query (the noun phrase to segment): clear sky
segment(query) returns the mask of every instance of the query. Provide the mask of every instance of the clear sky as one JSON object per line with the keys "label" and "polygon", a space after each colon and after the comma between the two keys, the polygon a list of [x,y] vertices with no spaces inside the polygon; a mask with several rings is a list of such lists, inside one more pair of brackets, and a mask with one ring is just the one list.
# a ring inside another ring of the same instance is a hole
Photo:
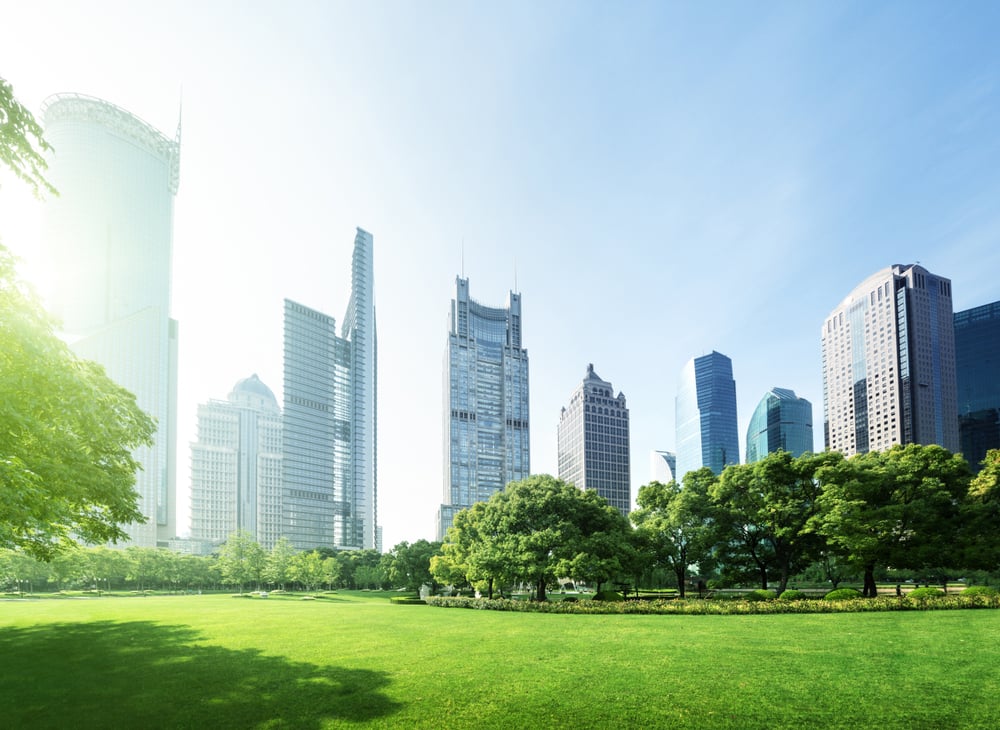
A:
{"label": "clear sky", "polygon": [[[79,92],[108,99],[172,135],[183,105],[180,191],[175,206],[173,315],[180,323],[179,522],[188,523],[189,443],[196,438],[196,404],[226,395],[236,381],[255,372],[281,397],[282,301],[286,296],[342,319],[347,304],[354,228],[374,233],[379,359],[379,507],[385,546],[434,536],[434,517],[442,496],[442,368],[449,303],[462,263],[474,299],[499,307],[514,284],[523,295],[524,343],[530,355],[532,471],[555,473],[558,413],[591,364],[625,394],[632,415],[632,488],[649,481],[649,451],[674,448],[675,384],[685,361],[715,349],[733,358],[743,450],[749,416],[768,387],[783,386],[812,401],[817,450],[822,448],[821,322],[858,283],[880,267],[915,262],[952,279],[956,310],[1000,300],[1000,4],[992,2],[768,3],[445,2],[35,2],[5,7],[0,28],[0,73],[34,112],[52,92]],[[45,272],[37,268],[37,207],[21,185],[1,176],[0,239],[26,260],[26,273],[44,288]]]}

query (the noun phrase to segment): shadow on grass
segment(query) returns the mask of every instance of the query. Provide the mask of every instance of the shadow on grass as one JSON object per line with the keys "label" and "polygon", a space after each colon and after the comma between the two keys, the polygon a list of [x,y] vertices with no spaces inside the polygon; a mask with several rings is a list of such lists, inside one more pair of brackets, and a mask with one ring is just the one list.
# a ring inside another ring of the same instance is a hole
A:
{"label": "shadow on grass", "polygon": [[41,627],[0,629],[0,713],[0,726],[43,728],[65,727],[222,728],[318,728],[328,721],[363,722],[391,715],[403,706],[382,694],[389,681],[384,672],[319,666],[264,654],[255,649],[237,650],[199,643],[199,633],[189,627],[164,625],[148,622],[99,622],[84,624],[58,624]]}

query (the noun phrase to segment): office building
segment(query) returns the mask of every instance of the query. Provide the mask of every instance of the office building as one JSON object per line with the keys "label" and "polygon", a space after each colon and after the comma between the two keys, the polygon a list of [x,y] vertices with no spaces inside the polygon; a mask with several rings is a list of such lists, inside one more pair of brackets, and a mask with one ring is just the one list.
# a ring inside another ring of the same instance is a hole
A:
{"label": "office building", "polygon": [[780,450],[788,452],[796,457],[813,450],[812,404],[807,400],[799,397],[791,390],[780,388],[772,388],[760,401],[751,418],[747,433],[746,444],[746,464],[758,461],[768,454]]}
{"label": "office building", "polygon": [[282,478],[281,413],[273,392],[255,374],[236,383],[227,400],[213,400],[199,406],[197,441],[191,445],[191,540],[221,544],[236,531],[248,531],[267,551],[272,548],[281,535],[281,492]]}
{"label": "office building", "polygon": [[677,475],[682,480],[686,473],[707,466],[716,474],[720,474],[726,465],[739,463],[739,452],[736,395],[731,358],[714,351],[707,355],[691,359],[681,371],[675,405],[677,451],[676,456]]}
{"label": "office building", "polygon": [[955,313],[954,321],[957,391],[959,422],[960,449],[974,471],[978,472],[989,449],[1000,449],[1000,301]]}
{"label": "office building", "polygon": [[522,346],[522,324],[521,295],[510,291],[506,307],[488,307],[470,298],[468,278],[456,277],[456,289],[449,316],[449,332],[444,365],[444,480],[443,501],[438,516],[439,538],[443,537],[457,512],[489,497],[513,481],[520,480],[530,475],[528,353]]}
{"label": "office building", "polygon": [[562,408],[557,429],[559,478],[580,488],[594,490],[625,515],[629,513],[631,506],[630,468],[629,414],[624,394],[620,392],[615,396],[612,384],[599,378],[590,364],[582,384],[573,392],[568,406]]}
{"label": "office building", "polygon": [[352,268],[352,293],[339,337],[334,318],[286,298],[284,314],[284,354],[282,532],[300,551],[324,546],[340,549],[374,549],[378,548],[376,461],[377,356],[372,261],[373,239],[370,233],[357,229]]}
{"label": "office building", "polygon": [[959,451],[955,350],[951,282],[917,265],[894,265],[874,273],[853,290],[825,321],[821,329],[824,401],[824,437],[826,448],[849,455],[887,449],[896,444],[938,444],[952,451]]}
{"label": "office building", "polygon": [[138,405],[158,422],[153,445],[136,449],[135,456],[143,466],[136,476],[137,504],[147,523],[125,526],[131,545],[146,547],[166,546],[176,535],[176,474],[177,322],[170,318],[173,205],[179,179],[180,128],[173,140],[129,112],[103,100],[75,94],[61,94],[45,100],[42,113],[45,137],[52,147],[47,177],[60,193],[46,201],[43,212],[43,238],[51,281],[50,310],[62,321],[63,335],[77,355],[102,364],[110,378],[136,395]]}
{"label": "office building", "polygon": [[680,481],[677,475],[676,456],[674,452],[654,450],[650,452],[650,481],[655,481],[666,484],[672,481]]}

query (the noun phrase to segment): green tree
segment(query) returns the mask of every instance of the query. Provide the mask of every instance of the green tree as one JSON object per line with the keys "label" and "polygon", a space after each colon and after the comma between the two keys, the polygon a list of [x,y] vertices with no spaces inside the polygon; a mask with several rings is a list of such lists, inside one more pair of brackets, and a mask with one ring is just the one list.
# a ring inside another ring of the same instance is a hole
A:
{"label": "green tree", "polygon": [[990,450],[983,461],[981,470],[971,481],[968,497],[962,505],[961,533],[962,565],[968,568],[987,570],[995,570],[1000,563],[1000,450]]}
{"label": "green tree", "polygon": [[[357,589],[380,589],[386,580],[386,576],[385,572],[380,565],[358,564],[354,570],[354,584]],[[338,565],[338,576],[336,580],[343,580]]]}
{"label": "green tree", "polygon": [[296,552],[288,538],[281,536],[268,555],[264,576],[266,581],[271,584],[276,584],[279,588],[284,589],[286,582],[291,579],[293,561]]}
{"label": "green tree", "polygon": [[254,583],[259,587],[262,580],[267,560],[267,554],[251,534],[246,531],[238,531],[229,536],[219,553],[219,567],[224,584],[238,585],[241,594],[245,583]]}
{"label": "green tree", "polygon": [[12,170],[16,176],[26,183],[39,198],[42,189],[51,194],[57,194],[55,190],[43,176],[47,166],[43,153],[52,149],[44,139],[41,128],[31,113],[18,102],[14,95],[12,86],[4,79],[0,77],[0,162]]}
{"label": "green tree", "polygon": [[54,333],[54,325],[29,288],[17,280],[13,256],[0,245],[0,424],[0,547],[18,547],[46,561],[78,539],[91,543],[115,542],[127,538],[123,525],[146,520],[137,507],[138,496],[134,488],[136,470],[141,468],[132,453],[137,447],[151,444],[155,423],[136,405],[135,396],[109,379],[98,364],[77,358]]}
{"label": "green tree", "polygon": [[681,599],[686,595],[687,571],[694,565],[708,562],[714,543],[715,532],[712,524],[708,488],[715,480],[714,474],[707,468],[686,473],[682,489],[674,480],[666,484],[655,481],[641,487],[637,496],[638,509],[630,513],[630,518],[644,536],[655,564],[664,566],[674,573]]}
{"label": "green tree", "polygon": [[[442,545],[441,563],[439,571],[456,571],[464,574],[465,580],[480,590],[484,589],[489,599],[493,598],[494,589],[498,586],[502,595],[504,585],[514,578],[514,567],[509,555],[502,549],[497,523],[499,515],[496,510],[487,511],[487,502],[480,502],[456,513]],[[439,581],[456,584],[455,579],[449,575],[444,579],[437,575]]]}
{"label": "green tree", "polygon": [[432,593],[437,593],[438,585],[430,570],[431,558],[441,554],[441,543],[420,539],[411,544],[405,541],[398,544],[382,557],[382,567],[388,580],[392,585],[402,587],[418,594],[422,585],[429,585]]}
{"label": "green tree", "polygon": [[324,558],[320,552],[314,550],[306,552],[300,552],[294,557],[292,571],[295,580],[303,585],[309,591],[315,590],[324,580],[326,573],[324,565],[324,560],[335,560],[335,558]]}
{"label": "green tree", "polygon": [[948,564],[955,559],[961,506],[967,495],[971,475],[964,459],[938,446],[909,444],[884,451],[856,455],[848,459],[832,460],[818,469],[816,474],[822,485],[817,501],[819,511],[810,519],[810,528],[825,538],[830,546],[864,573],[863,596],[876,596],[875,569],[891,565],[897,569],[922,570]]}

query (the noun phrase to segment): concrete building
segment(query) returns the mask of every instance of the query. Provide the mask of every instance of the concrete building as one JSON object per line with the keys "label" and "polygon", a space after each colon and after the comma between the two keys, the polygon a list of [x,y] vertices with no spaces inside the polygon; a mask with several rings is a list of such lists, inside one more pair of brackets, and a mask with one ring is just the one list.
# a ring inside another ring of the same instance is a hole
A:
{"label": "concrete building", "polygon": [[176,534],[176,433],[178,323],[170,317],[173,204],[179,181],[180,126],[173,140],[128,111],[109,102],[81,95],[61,94],[46,99],[42,113],[45,136],[53,148],[48,157],[48,178],[60,193],[46,200],[43,211],[43,239],[51,277],[50,310],[63,322],[63,335],[77,355],[100,363],[112,379],[136,395],[138,406],[155,418],[158,426],[153,445],[134,452],[143,469],[137,473],[138,507],[148,522],[126,526],[131,546],[166,547]]}
{"label": "concrete building", "polygon": [[442,538],[451,524],[455,513],[489,497],[513,481],[521,480],[530,474],[528,353],[522,346],[521,295],[510,291],[505,308],[488,307],[470,298],[468,278],[456,277],[456,289],[449,316],[449,331],[444,364],[444,478],[443,501],[437,518],[438,538]]}
{"label": "concrete building", "polygon": [[376,470],[377,458],[377,358],[372,261],[372,235],[358,228],[352,267],[352,293],[340,336],[334,318],[290,300],[285,300],[283,423],[282,533],[300,550],[326,546],[341,549],[379,549]]}
{"label": "concrete building", "polygon": [[826,448],[848,455],[885,450],[896,444],[938,444],[952,451],[959,451],[954,329],[951,282],[917,265],[894,265],[874,273],[853,290],[827,318],[822,327],[824,410],[824,437]]}
{"label": "concrete building", "polygon": [[1000,449],[1000,301],[955,313],[954,319],[957,390],[959,421],[959,434],[961,451],[974,471],[978,472],[989,449]]}
{"label": "concrete building", "polygon": [[580,488],[594,490],[625,515],[631,510],[629,416],[624,394],[620,392],[615,396],[612,384],[599,378],[590,364],[583,381],[571,396],[568,406],[562,408],[557,430],[558,448],[558,472],[559,478]]}
{"label": "concrete building", "polygon": [[791,390],[780,388],[773,388],[762,397],[751,418],[748,428],[746,440],[746,464],[758,461],[768,454],[780,450],[788,452],[794,456],[813,451],[812,405],[808,400],[799,397]]}
{"label": "concrete building", "polygon": [[281,413],[273,392],[255,374],[236,383],[227,400],[213,400],[198,406],[198,440],[191,445],[191,540],[221,544],[237,530],[249,532],[265,549],[270,550],[281,536],[281,508],[282,462]]}
{"label": "concrete building", "polygon": [[706,466],[719,475],[726,465],[739,463],[739,448],[737,418],[736,389],[731,358],[714,351],[707,355],[691,359],[681,371],[675,405],[677,451],[675,471],[680,481],[687,472]]}

